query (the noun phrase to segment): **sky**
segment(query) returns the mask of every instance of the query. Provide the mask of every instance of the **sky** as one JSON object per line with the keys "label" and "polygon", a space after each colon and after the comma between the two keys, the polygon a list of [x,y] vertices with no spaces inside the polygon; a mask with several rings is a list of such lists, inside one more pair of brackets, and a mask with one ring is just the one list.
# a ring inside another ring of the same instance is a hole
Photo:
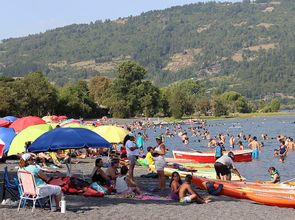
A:
{"label": "sky", "polygon": [[[140,15],[143,12],[168,8],[174,6],[200,2],[207,2],[210,0],[0,0],[0,40],[1,40],[13,37],[19,37],[42,32],[59,27],[61,27],[75,23],[77,24],[94,22],[95,20],[116,19],[120,17],[124,17]],[[242,0],[227,0],[233,2],[238,2]]]}

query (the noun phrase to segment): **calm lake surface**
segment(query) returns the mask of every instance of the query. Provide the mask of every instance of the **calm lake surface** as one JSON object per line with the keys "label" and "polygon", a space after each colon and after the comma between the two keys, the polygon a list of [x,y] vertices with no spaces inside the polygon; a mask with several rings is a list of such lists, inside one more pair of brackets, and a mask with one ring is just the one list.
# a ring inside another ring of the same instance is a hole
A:
{"label": "calm lake surface", "polygon": [[[279,147],[279,144],[276,138],[279,134],[295,138],[295,116],[278,116],[276,117],[262,117],[243,119],[212,120],[207,122],[207,128],[213,137],[221,133],[236,136],[236,142],[238,142],[238,134],[243,131],[246,136],[250,134],[257,137],[259,141],[262,141],[262,134],[267,134],[269,138],[268,140],[264,140],[264,147],[261,152],[259,160],[255,160],[251,162],[243,163],[235,163],[241,174],[249,181],[262,180],[269,180],[269,176],[267,172],[269,166],[273,166],[277,168],[281,175],[281,182],[295,177],[295,152],[289,152],[284,164],[278,161],[278,158],[273,158],[273,150]],[[208,140],[202,140],[198,142],[199,137],[192,136],[192,131],[187,130],[192,125],[181,125],[181,131],[187,131],[189,139],[189,143],[187,146],[183,146],[181,138],[176,135],[175,137],[166,137],[165,142],[170,151],[166,157],[172,157],[172,150],[177,149],[191,149],[201,151],[210,151],[207,146]],[[147,129],[146,132],[149,138],[145,145],[146,146],[156,146],[155,137],[163,133],[164,133],[167,127],[172,131],[174,126],[157,127],[154,129]],[[229,136],[226,136],[226,148],[229,149]],[[247,142],[243,140],[244,146],[247,147]]]}

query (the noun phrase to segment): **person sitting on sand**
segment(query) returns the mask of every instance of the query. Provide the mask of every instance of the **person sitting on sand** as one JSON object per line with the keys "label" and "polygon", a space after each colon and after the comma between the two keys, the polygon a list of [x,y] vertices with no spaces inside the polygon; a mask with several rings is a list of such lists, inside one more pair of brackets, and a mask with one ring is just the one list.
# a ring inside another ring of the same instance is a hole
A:
{"label": "person sitting on sand", "polygon": [[115,182],[116,179],[119,174],[118,172],[119,164],[119,160],[117,159],[115,159],[111,161],[111,166],[106,170],[106,174],[111,181]]}
{"label": "person sitting on sand", "polygon": [[35,164],[33,160],[33,156],[29,153],[24,153],[21,157],[19,164],[20,170],[23,170],[29,172],[34,176],[37,187],[37,191],[38,190],[40,195],[45,196],[53,196],[55,204],[52,205],[55,206],[59,207],[59,206],[61,199],[61,187],[59,186],[47,184],[47,183],[50,179],[40,168],[39,166]]}
{"label": "person sitting on sand", "polygon": [[232,172],[239,176],[239,177],[242,182],[242,178],[239,172],[235,167],[233,163],[234,157],[234,156],[233,152],[230,152],[226,155],[224,155],[215,162],[214,167],[216,172],[217,178],[217,179],[226,180],[231,180],[231,172]]}
{"label": "person sitting on sand", "polygon": [[128,167],[126,166],[122,166],[121,169],[120,174],[116,179],[116,183],[115,188],[117,192],[118,193],[128,197],[132,196],[132,192],[133,193],[140,195],[141,194],[140,190],[135,182],[127,175],[128,171]]}
{"label": "person sitting on sand", "polygon": [[202,198],[198,193],[193,190],[191,185],[192,179],[192,175],[186,175],[185,180],[185,181],[179,188],[179,201],[182,203],[191,203],[196,202],[200,204],[205,203],[207,203],[211,200],[208,198]]}
{"label": "person sitting on sand", "polygon": [[176,200],[179,201],[179,194],[178,196],[180,186],[182,185],[182,181],[178,172],[173,172],[171,177],[171,181],[169,187],[170,185],[171,190],[170,197],[172,200]]}
{"label": "person sitting on sand", "polygon": [[275,170],[277,169],[273,167],[269,167],[268,171],[271,176],[271,181],[267,181],[264,183],[279,183],[280,181],[280,175],[278,171],[279,170]]}
{"label": "person sitting on sand", "polygon": [[95,162],[95,166],[91,174],[92,180],[93,182],[97,182],[99,185],[104,186],[111,186],[111,182],[109,178],[106,174],[102,169],[103,165],[103,161],[102,158],[97,158]]}

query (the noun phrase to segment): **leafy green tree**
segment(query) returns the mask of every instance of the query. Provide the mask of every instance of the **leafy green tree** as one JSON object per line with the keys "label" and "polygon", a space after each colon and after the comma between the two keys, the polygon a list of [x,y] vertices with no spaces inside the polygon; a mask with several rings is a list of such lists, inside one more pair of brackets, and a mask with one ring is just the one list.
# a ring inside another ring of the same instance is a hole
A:
{"label": "leafy green tree", "polygon": [[92,96],[94,100],[97,104],[101,104],[102,102],[102,98],[105,91],[110,87],[111,83],[111,79],[107,77],[101,76],[97,76],[92,78],[91,78],[89,82],[89,92],[90,96]]}
{"label": "leafy green tree", "polygon": [[228,115],[228,111],[227,107],[224,103],[221,97],[219,96],[214,97],[211,101],[211,108],[214,116],[218,117],[223,116],[224,116]]}
{"label": "leafy green tree", "polygon": [[[157,113],[159,104],[159,89],[151,84],[151,82],[147,81],[143,81],[146,71],[144,68],[137,63],[133,61],[125,61],[118,66],[118,73],[117,78],[113,81],[111,85],[104,94],[103,99],[104,104],[109,107],[114,117],[122,117],[126,118],[144,114],[146,116],[152,116]],[[124,108],[123,112],[121,108]]]}
{"label": "leafy green tree", "polygon": [[230,91],[223,93],[221,97],[225,104],[226,104],[229,111],[229,112],[233,113],[237,112],[242,113],[246,113],[250,112],[250,109],[246,100],[240,93],[233,91]]}
{"label": "leafy green tree", "polygon": [[45,115],[49,112],[53,112],[57,104],[57,91],[53,85],[49,83],[49,81],[44,77],[42,73],[38,72],[33,73],[29,73],[22,79],[16,80],[13,89],[15,91],[17,103],[19,111],[19,115],[36,115],[41,116]]}
{"label": "leafy green tree", "polygon": [[197,100],[201,98],[204,94],[204,87],[199,81],[188,79],[190,80],[185,80],[177,82],[169,86],[167,92],[166,96],[168,97],[168,100],[171,112],[173,117],[177,118],[181,118],[184,114],[188,115],[192,115],[196,110],[196,106]]}

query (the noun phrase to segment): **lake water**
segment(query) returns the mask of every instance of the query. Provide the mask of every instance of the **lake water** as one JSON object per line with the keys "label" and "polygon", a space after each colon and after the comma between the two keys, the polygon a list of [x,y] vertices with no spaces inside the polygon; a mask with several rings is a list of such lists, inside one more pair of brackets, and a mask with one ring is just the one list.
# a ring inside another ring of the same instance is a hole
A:
{"label": "lake water", "polygon": [[[295,177],[295,152],[289,152],[284,164],[278,161],[278,158],[273,158],[273,149],[280,147],[276,137],[281,134],[295,138],[295,116],[279,116],[277,117],[262,117],[243,119],[212,120],[207,122],[207,128],[210,132],[212,136],[216,136],[220,133],[236,136],[236,140],[239,133],[243,131],[246,136],[250,134],[257,137],[259,141],[262,141],[261,134],[268,134],[269,139],[264,141],[264,147],[261,152],[259,160],[255,160],[251,162],[243,163],[235,163],[241,174],[249,181],[262,180],[269,180],[269,176],[267,172],[269,166],[273,166],[277,168],[281,175],[281,181],[287,180]],[[208,140],[202,140],[198,142],[199,137],[192,136],[192,132],[188,130],[191,125],[182,125],[180,130],[188,132],[189,142],[188,146],[184,146],[181,140],[178,136],[172,137],[167,137],[165,140],[165,144],[169,149],[170,151],[166,157],[172,157],[172,149],[192,149],[202,151],[209,151],[207,146]],[[156,126],[156,130],[147,128],[146,133],[150,139],[146,142],[146,146],[156,146],[155,137],[158,135],[165,132],[167,125],[162,128]],[[226,147],[228,148],[229,137],[226,135]],[[171,132],[173,130],[173,126],[168,126]],[[245,147],[247,146],[247,142],[243,141]]]}

